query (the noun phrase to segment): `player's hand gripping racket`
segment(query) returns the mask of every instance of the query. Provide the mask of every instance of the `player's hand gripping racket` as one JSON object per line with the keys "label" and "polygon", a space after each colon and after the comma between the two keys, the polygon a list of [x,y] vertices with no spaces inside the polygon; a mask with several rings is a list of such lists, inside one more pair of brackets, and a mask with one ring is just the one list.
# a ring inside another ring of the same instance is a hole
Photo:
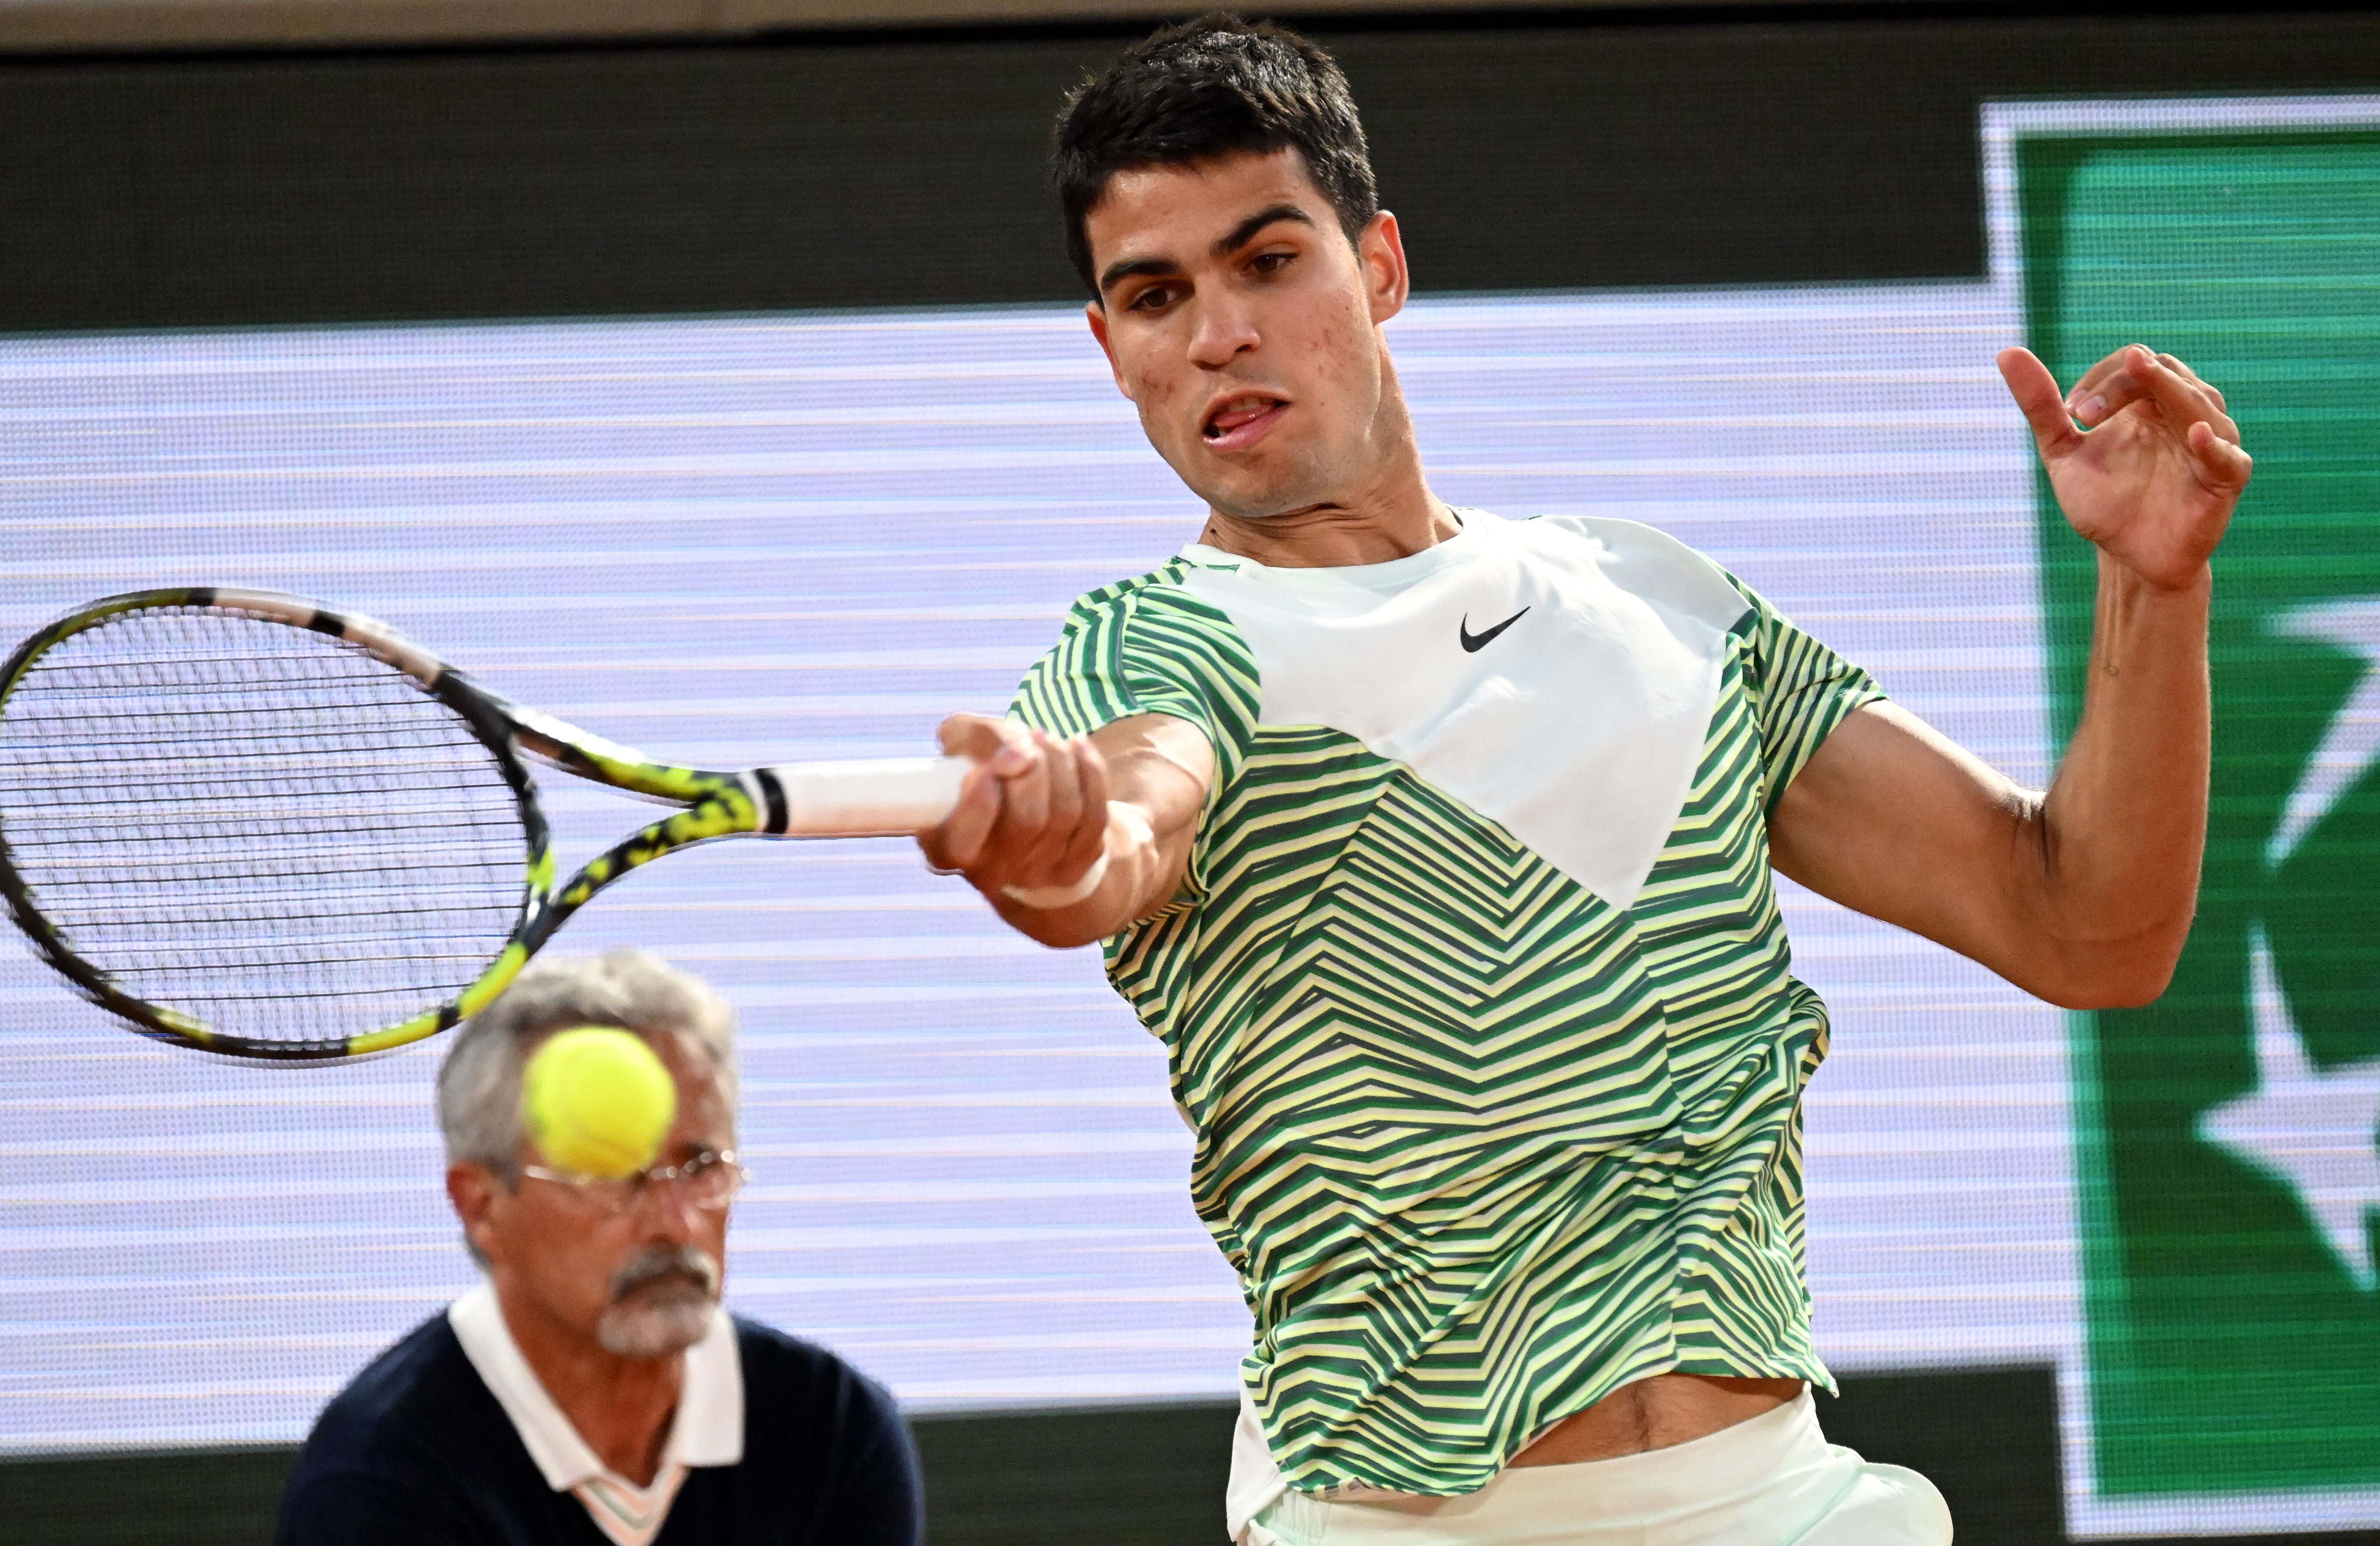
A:
{"label": "player's hand gripping racket", "polygon": [[[577,908],[625,873],[677,849],[722,837],[873,836],[923,830],[950,813],[967,763],[959,757],[814,764],[723,773],[662,765],[490,693],[383,626],[273,593],[192,587],[127,594],[91,604],[29,638],[0,670],[0,893],[45,958],[89,996],[146,1033],[216,1053],[316,1061],[382,1051],[449,1028],[490,1001]],[[555,888],[547,828],[523,755],[583,778],[686,807],[626,839]]]}

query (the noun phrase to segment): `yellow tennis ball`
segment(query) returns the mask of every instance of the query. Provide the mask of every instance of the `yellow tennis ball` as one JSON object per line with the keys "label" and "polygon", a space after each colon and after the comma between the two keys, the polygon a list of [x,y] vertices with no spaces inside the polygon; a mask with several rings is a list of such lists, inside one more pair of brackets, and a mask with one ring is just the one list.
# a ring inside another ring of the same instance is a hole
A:
{"label": "yellow tennis ball", "polygon": [[550,1037],[528,1060],[523,1074],[521,1114],[527,1131],[539,1149],[558,1167],[585,1176],[616,1179],[646,1168],[653,1163],[676,1115],[677,1091],[667,1068],[644,1040],[622,1029],[590,1026],[562,1031]]}

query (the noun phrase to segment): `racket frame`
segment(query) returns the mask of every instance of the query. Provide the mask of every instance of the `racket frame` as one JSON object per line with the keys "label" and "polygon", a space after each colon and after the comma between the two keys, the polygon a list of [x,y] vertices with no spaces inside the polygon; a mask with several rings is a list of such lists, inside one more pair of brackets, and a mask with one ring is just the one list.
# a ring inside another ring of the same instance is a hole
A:
{"label": "racket frame", "polygon": [[[669,852],[725,837],[788,835],[789,812],[782,781],[771,769],[723,772],[652,762],[636,752],[493,694],[383,623],[279,593],[217,586],[154,588],[104,598],[60,618],[23,641],[0,669],[0,713],[34,662],[57,643],[128,613],[169,609],[211,609],[296,627],[339,640],[395,669],[455,714],[493,758],[514,797],[525,840],[524,895],[509,938],[480,975],[450,1001],[391,1025],[342,1038],[285,1042],[237,1035],[125,992],[107,973],[81,959],[41,912],[9,852],[5,826],[0,826],[0,890],[11,915],[49,964],[100,1007],[155,1039],[225,1056],[287,1063],[335,1062],[390,1052],[451,1028],[492,1002],[571,914],[625,874]],[[525,757],[629,793],[680,806],[590,860],[565,885],[555,887],[550,829]]]}

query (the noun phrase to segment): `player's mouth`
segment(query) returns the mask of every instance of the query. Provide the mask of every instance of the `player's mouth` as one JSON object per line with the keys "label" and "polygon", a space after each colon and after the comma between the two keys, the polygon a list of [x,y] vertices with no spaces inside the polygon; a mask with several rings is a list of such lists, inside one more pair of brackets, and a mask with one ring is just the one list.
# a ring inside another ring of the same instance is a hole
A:
{"label": "player's mouth", "polygon": [[1228,453],[1246,449],[1263,436],[1279,419],[1289,405],[1284,399],[1267,392],[1241,392],[1220,399],[1210,406],[1201,423],[1202,439],[1207,449]]}

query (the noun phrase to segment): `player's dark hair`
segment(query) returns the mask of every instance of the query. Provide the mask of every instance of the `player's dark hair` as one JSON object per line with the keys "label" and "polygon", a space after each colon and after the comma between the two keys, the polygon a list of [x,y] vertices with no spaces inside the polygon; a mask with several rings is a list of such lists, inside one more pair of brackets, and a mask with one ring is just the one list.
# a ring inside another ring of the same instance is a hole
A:
{"label": "player's dark hair", "polygon": [[1057,124],[1052,175],[1062,205],[1070,259],[1087,285],[1099,293],[1085,222],[1117,172],[1154,166],[1191,164],[1233,154],[1297,150],[1352,244],[1378,209],[1376,187],[1359,115],[1343,74],[1326,51],[1289,29],[1219,12],[1161,30],[1119,57],[1071,94]]}

